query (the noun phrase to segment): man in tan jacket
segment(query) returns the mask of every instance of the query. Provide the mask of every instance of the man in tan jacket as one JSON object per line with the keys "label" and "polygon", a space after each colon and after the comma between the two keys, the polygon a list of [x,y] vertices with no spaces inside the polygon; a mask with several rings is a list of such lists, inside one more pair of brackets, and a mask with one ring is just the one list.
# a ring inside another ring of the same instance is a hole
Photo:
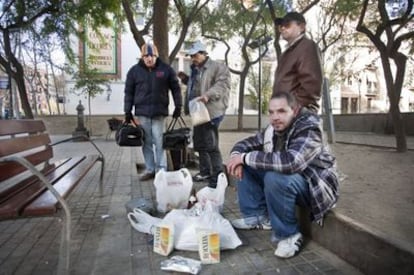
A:
{"label": "man in tan jacket", "polygon": [[274,23],[279,29],[282,38],[287,41],[287,47],[280,57],[275,75],[273,90],[273,95],[279,92],[289,92],[293,94],[300,105],[316,113],[318,112],[319,108],[318,102],[321,96],[322,82],[322,70],[320,54],[318,47],[315,42],[305,36],[306,28],[306,23],[305,19],[300,13],[294,12],[289,12],[282,18],[277,18]]}
{"label": "man in tan jacket", "polygon": [[227,108],[231,82],[229,70],[225,64],[212,60],[208,55],[205,45],[201,41],[196,41],[191,46],[186,53],[191,59],[191,75],[189,76],[183,72],[179,72],[178,76],[187,87],[187,91],[184,105],[185,113],[188,113],[189,100],[197,100],[203,102],[207,107],[211,121],[193,127],[193,138],[194,150],[199,153],[199,166],[200,172],[196,174],[192,179],[197,182],[204,181],[209,181],[209,186],[215,188],[217,183],[217,177],[219,173],[223,172],[222,156],[219,147],[219,138],[218,129],[220,124],[224,117],[226,108]]}

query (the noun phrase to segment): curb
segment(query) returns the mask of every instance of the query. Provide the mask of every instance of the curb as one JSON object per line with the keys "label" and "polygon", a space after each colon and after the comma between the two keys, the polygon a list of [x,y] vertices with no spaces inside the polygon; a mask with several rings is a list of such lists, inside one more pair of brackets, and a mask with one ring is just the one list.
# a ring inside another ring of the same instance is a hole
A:
{"label": "curb", "polygon": [[344,215],[331,211],[325,218],[323,228],[316,224],[310,225],[310,235],[312,239],[341,258],[357,268],[366,274],[413,274],[414,268],[414,247],[408,247],[403,243],[394,240],[389,236],[384,236],[383,234],[365,226]]}

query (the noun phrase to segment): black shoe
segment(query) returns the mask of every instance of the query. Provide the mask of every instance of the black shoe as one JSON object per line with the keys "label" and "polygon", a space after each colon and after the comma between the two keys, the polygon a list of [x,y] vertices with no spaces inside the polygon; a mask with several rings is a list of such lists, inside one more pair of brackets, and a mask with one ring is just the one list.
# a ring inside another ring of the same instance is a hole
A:
{"label": "black shoe", "polygon": [[209,181],[208,186],[209,187],[213,189],[215,189],[217,186],[217,182],[215,182]]}
{"label": "black shoe", "polygon": [[139,179],[140,181],[144,181],[152,179],[155,177],[155,172],[146,172],[142,174]]}
{"label": "black shoe", "polygon": [[208,187],[213,188],[215,189],[217,186],[217,176],[211,176],[208,180]]}
{"label": "black shoe", "polygon": [[194,176],[193,177],[193,181],[197,182],[201,182],[209,179],[210,177],[210,175],[203,175],[200,173],[199,173]]}

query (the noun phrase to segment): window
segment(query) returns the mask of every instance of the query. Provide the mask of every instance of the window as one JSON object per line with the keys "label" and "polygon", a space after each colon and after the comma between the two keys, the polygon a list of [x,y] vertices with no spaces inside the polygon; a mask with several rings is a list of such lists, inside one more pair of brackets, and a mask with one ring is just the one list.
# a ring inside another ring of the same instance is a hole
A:
{"label": "window", "polygon": [[341,112],[342,114],[346,114],[348,113],[348,109],[349,99],[344,97],[342,98],[341,99]]}
{"label": "window", "polygon": [[358,98],[351,98],[351,113],[357,113],[358,107]]}

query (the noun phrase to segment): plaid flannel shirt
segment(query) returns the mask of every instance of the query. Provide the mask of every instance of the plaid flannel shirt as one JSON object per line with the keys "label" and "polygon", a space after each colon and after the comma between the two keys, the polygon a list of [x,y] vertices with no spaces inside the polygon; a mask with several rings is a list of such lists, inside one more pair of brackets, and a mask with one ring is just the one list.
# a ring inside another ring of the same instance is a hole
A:
{"label": "plaid flannel shirt", "polygon": [[287,129],[286,136],[282,150],[278,151],[270,150],[264,150],[269,142],[273,143],[273,138],[266,140],[265,135],[267,130],[273,131],[273,127],[270,125],[265,129],[254,136],[249,137],[236,143],[232,149],[230,154],[246,153],[245,160],[245,164],[253,168],[259,169],[276,171],[282,173],[289,174],[300,173],[306,180],[309,184],[312,219],[322,225],[323,217],[326,212],[334,206],[337,201],[339,194],[335,158],[329,152],[327,146],[323,145],[322,137],[323,133],[320,127],[321,120],[317,115],[307,112],[301,112],[289,128]]}

